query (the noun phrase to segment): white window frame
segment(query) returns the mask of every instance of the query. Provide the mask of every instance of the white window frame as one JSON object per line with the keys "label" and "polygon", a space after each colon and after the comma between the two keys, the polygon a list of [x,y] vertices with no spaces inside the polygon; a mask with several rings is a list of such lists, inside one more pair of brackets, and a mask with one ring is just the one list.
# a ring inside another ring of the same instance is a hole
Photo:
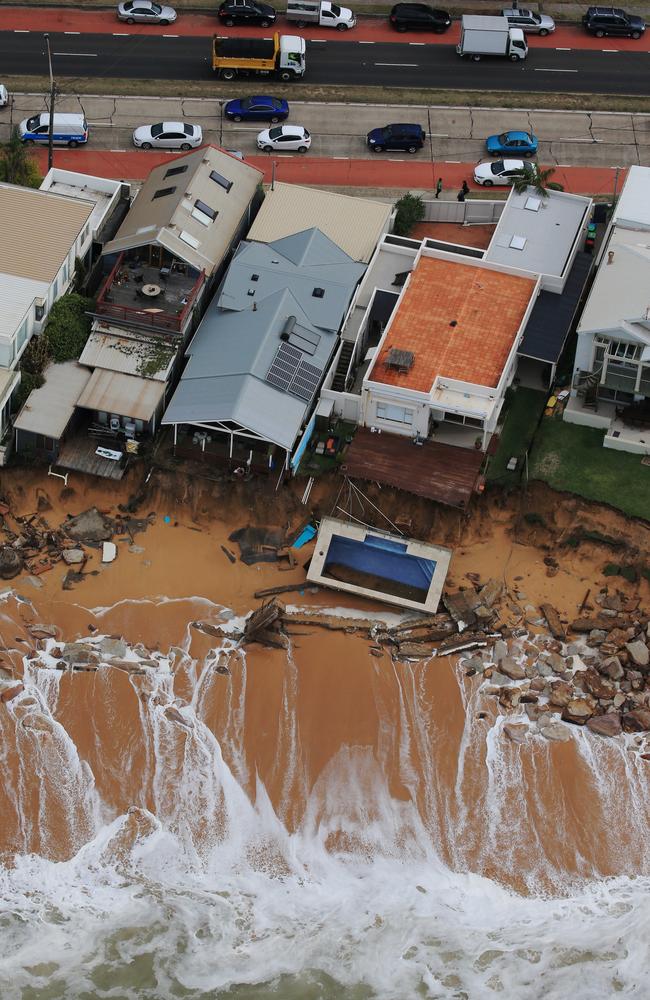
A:
{"label": "white window frame", "polygon": [[[376,403],[376,419],[391,423],[402,424],[408,426],[413,426],[415,414],[413,410],[406,407],[388,403]],[[397,415],[401,412],[402,416]]]}

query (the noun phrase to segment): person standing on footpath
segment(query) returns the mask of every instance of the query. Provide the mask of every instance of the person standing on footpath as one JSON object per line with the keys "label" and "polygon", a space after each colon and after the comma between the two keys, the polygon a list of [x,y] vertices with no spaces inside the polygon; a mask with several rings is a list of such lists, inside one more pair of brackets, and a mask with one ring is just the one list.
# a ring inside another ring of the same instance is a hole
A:
{"label": "person standing on footpath", "polygon": [[438,178],[435,191],[435,198],[438,199],[440,194],[442,193],[443,187],[443,183],[442,178]]}
{"label": "person standing on footpath", "polygon": [[466,196],[470,190],[466,180],[463,180],[461,188],[457,196],[457,200],[460,202],[465,202]]}

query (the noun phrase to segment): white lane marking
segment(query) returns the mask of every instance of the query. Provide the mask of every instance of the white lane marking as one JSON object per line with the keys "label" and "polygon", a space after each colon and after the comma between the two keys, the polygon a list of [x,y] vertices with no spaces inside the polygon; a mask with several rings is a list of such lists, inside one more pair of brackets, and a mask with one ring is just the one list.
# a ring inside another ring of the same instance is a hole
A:
{"label": "white lane marking", "polygon": [[316,43],[314,42],[324,43],[328,40],[325,39],[315,38],[313,39],[309,39],[310,43]]}
{"label": "white lane marking", "polygon": [[365,44],[370,45],[375,44],[375,42],[371,40],[361,40],[357,43],[361,45]]}
{"label": "white lane marking", "polygon": [[429,137],[449,137],[449,134],[441,133],[428,133]]}
{"label": "white lane marking", "polygon": [[163,34],[162,37],[167,38],[177,38],[180,36],[176,34]]}
{"label": "white lane marking", "polygon": [[112,36],[115,37],[128,37],[128,33],[112,33]]}
{"label": "white lane marking", "polygon": [[408,44],[411,46],[423,46],[427,43],[423,43],[409,42]]}
{"label": "white lane marking", "polygon": [[12,33],[30,33],[30,31],[25,29],[14,29],[14,32]]}
{"label": "white lane marking", "polygon": [[333,159],[341,160],[345,160],[349,159],[349,157],[343,156],[334,156]]}
{"label": "white lane marking", "polygon": [[78,31],[65,31],[64,34],[67,35],[79,35],[82,34]]}
{"label": "white lane marking", "polygon": [[455,164],[463,162],[461,161],[451,160],[451,161],[448,160],[443,162]]}
{"label": "white lane marking", "polygon": [[620,50],[605,49],[600,50],[605,53],[618,53],[619,51]]}
{"label": "white lane marking", "polygon": [[565,168],[571,166],[568,164],[557,164],[557,167],[560,168]]}
{"label": "white lane marking", "polygon": [[546,140],[549,141],[561,141],[572,142],[587,143],[601,142],[605,141],[600,139],[582,138],[560,137],[556,140]]}
{"label": "white lane marking", "polygon": [[373,65],[380,67],[403,67],[412,68],[412,67],[416,68],[420,64],[402,63],[388,63],[380,62]]}
{"label": "white lane marking", "polygon": [[54,52],[52,55],[62,57],[60,56],[75,57],[89,57],[97,58],[99,54],[95,53],[59,52]]}
{"label": "white lane marking", "polygon": [[555,51],[572,51],[572,49],[571,48],[563,47],[557,47],[556,46]]}
{"label": "white lane marking", "polygon": [[544,68],[535,68],[535,72],[541,72],[564,73],[578,73],[578,69],[566,69]]}

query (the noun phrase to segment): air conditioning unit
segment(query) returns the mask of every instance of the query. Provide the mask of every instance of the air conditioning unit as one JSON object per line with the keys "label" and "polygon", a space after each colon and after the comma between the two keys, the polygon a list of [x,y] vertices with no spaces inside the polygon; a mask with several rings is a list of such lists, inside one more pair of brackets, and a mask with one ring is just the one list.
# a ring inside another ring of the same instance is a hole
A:
{"label": "air conditioning unit", "polygon": [[136,428],[135,422],[131,421],[126,421],[124,424],[124,430],[126,437],[131,439],[135,438]]}
{"label": "air conditioning unit", "polygon": [[110,430],[113,432],[118,432],[121,428],[121,422],[119,416],[111,415],[109,423]]}

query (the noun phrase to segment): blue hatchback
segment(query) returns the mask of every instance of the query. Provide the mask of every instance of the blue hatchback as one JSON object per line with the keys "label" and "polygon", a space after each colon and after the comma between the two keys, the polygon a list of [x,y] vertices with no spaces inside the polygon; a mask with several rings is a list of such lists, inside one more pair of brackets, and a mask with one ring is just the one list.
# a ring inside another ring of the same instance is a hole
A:
{"label": "blue hatchback", "polygon": [[225,117],[233,121],[267,121],[275,123],[285,120],[289,114],[289,105],[287,101],[269,96],[252,96],[246,98],[231,100],[225,105],[224,112]]}
{"label": "blue hatchback", "polygon": [[487,150],[491,155],[524,157],[533,156],[538,150],[538,140],[532,133],[511,130],[497,135],[493,135],[487,138],[486,143]]}

